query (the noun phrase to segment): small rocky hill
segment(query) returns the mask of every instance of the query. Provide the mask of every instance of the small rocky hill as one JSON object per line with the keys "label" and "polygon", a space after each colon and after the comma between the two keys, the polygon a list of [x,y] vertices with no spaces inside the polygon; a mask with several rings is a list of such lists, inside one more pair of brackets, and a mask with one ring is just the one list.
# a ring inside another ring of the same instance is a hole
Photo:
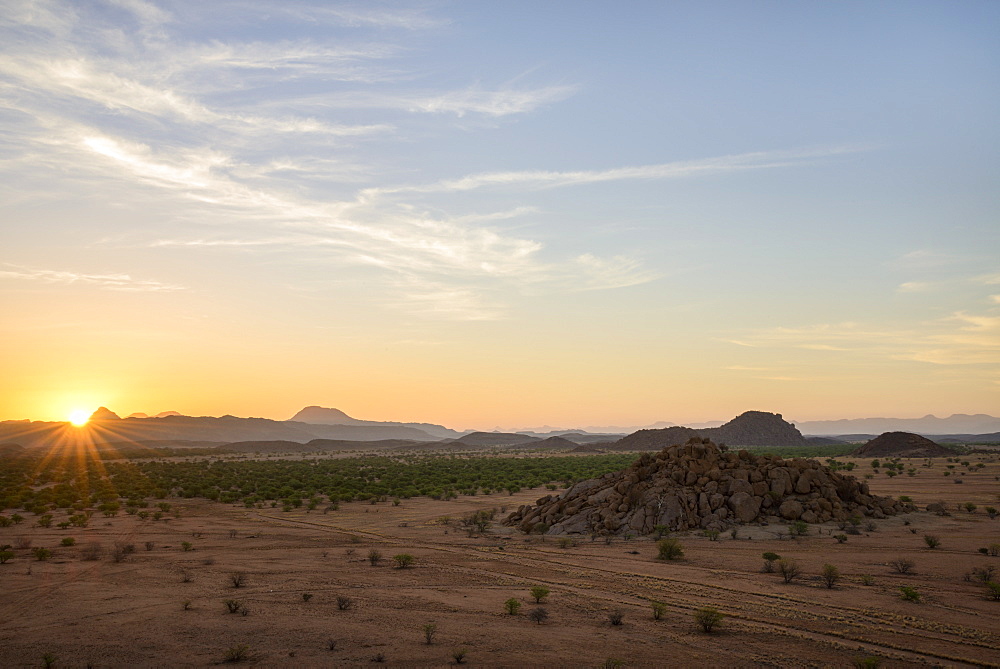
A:
{"label": "small rocky hill", "polygon": [[809,446],[810,442],[790,423],[784,420],[780,414],[757,411],[747,411],[719,427],[698,429],[681,426],[674,426],[658,429],[642,429],[617,441],[614,450],[658,450],[666,446],[683,443],[692,438],[707,438],[716,443],[730,446],[757,447]]}
{"label": "small rocky hill", "polygon": [[645,453],[627,469],[575,484],[561,495],[541,497],[534,505],[523,505],[503,522],[526,531],[539,521],[548,524],[551,534],[595,533],[601,534],[652,533],[658,524],[675,531],[700,528],[721,530],[729,525],[762,522],[772,519],[813,523],[844,519],[856,515],[880,518],[915,509],[910,505],[870,494],[868,485],[850,476],[835,472],[813,460],[795,458],[786,460],[776,456],[755,456],[746,451],[729,451],[699,437],[682,444],[668,447],[656,454]]}
{"label": "small rocky hill", "polygon": [[516,433],[492,432],[472,432],[453,441],[471,446],[484,446],[523,445],[543,441],[538,438]]}
{"label": "small rocky hill", "polygon": [[904,432],[886,432],[864,444],[850,454],[854,456],[861,457],[935,457],[956,455],[953,451],[926,438],[916,434]]}

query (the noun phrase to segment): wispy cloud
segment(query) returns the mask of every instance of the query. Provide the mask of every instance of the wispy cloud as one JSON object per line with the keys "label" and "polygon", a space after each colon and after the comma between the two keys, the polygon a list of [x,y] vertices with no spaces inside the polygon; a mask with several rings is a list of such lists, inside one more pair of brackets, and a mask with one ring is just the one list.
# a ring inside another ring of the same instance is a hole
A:
{"label": "wispy cloud", "polygon": [[110,290],[134,292],[168,292],[184,290],[183,286],[164,283],[158,281],[135,279],[127,274],[91,274],[60,270],[52,270],[26,267],[9,264],[5,264],[9,269],[0,269],[0,279],[40,282],[46,284],[79,285],[91,286]]}
{"label": "wispy cloud", "polygon": [[540,189],[629,180],[661,180],[757,169],[787,167],[812,159],[863,150],[859,147],[834,147],[816,150],[759,152],[723,156],[699,160],[614,168],[603,170],[588,170],[564,172],[532,170],[526,171],[481,173],[426,184],[367,189],[362,194],[369,197],[398,193],[437,193],[460,192],[488,188]]}

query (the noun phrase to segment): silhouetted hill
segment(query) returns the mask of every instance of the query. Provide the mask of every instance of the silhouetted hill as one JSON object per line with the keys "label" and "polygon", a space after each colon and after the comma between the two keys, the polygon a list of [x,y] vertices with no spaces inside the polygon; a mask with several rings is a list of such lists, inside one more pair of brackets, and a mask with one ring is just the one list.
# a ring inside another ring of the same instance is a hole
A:
{"label": "silhouetted hill", "polygon": [[371,421],[355,419],[339,409],[314,406],[310,406],[302,409],[292,417],[289,421],[316,424],[339,425],[382,426],[405,427],[418,429],[436,439],[459,438],[463,433],[436,424],[422,423],[409,423],[385,421]]}
{"label": "silhouetted hill", "polygon": [[473,432],[455,440],[455,442],[473,446],[491,446],[514,445],[521,445],[541,441],[540,439],[521,434],[514,433],[492,432]]}
{"label": "silhouetted hill", "polygon": [[861,457],[928,457],[953,456],[955,452],[928,439],[917,434],[902,432],[887,432],[866,443],[851,453],[852,456]]}
{"label": "silhouetted hill", "polygon": [[719,427],[713,428],[696,429],[680,426],[641,430],[616,441],[611,450],[659,450],[667,446],[684,443],[694,437],[710,439],[715,442],[735,447],[748,446],[805,446],[810,444],[795,427],[784,420],[780,414],[756,411],[748,411]]}
{"label": "silhouetted hill", "polygon": [[107,408],[102,406],[92,413],[89,420],[94,421],[121,420],[120,416]]}

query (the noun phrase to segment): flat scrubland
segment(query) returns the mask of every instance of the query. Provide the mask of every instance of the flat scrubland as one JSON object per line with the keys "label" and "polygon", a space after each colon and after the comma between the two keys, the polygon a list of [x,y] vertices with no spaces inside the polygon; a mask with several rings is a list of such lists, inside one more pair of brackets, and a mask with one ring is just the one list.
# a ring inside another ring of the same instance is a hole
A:
{"label": "flat scrubland", "polygon": [[[791,539],[784,523],[745,526],[712,539],[697,532],[673,534],[684,550],[679,560],[659,560],[655,537],[626,538],[529,536],[498,524],[504,513],[551,492],[546,487],[435,499],[422,496],[398,501],[324,503],[313,509],[171,497],[160,520],[137,514],[93,515],[85,527],[39,527],[29,512],[21,523],[0,528],[0,544],[10,544],[13,555],[0,569],[0,666],[211,666],[235,659],[252,666],[445,666],[457,664],[504,667],[851,666],[867,658],[884,666],[996,666],[1000,661],[1000,601],[991,600],[982,576],[1000,581],[1000,557],[988,555],[990,544],[1000,544],[1000,518],[991,519],[984,509],[1000,505],[1000,463],[995,455],[966,455],[947,465],[944,459],[903,461],[915,474],[874,474],[869,459],[857,461],[853,473],[868,480],[874,494],[910,497],[920,507],[945,501],[948,515],[923,512],[877,520],[844,530],[833,524],[810,526],[808,535]],[[765,551],[797,563],[802,574],[786,583],[780,574],[763,572]],[[727,616],[708,634],[695,623],[694,612],[708,606]],[[461,519],[476,511],[498,512],[484,532],[462,526]],[[829,589],[819,576],[827,563],[836,567],[841,578]],[[899,573],[889,565],[900,559],[914,563],[909,573]],[[537,585],[550,591],[539,605],[529,591]],[[393,556],[411,554],[413,564],[400,569]],[[506,600],[522,602],[516,616],[505,611]],[[548,618],[538,623],[528,615],[541,606]],[[906,601],[900,588],[912,588],[920,601]],[[48,559],[37,560],[36,548],[52,550]],[[661,619],[654,619],[653,602],[663,603]],[[938,537],[940,545],[931,549],[923,537]],[[613,613],[621,613],[621,625],[611,624]]]}

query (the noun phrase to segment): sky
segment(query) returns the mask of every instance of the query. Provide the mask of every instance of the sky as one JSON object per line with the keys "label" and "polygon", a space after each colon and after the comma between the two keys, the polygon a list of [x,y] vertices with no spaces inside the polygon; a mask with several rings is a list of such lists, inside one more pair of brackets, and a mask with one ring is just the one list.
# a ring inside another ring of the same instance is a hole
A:
{"label": "sky", "polygon": [[1000,42],[1000,2],[363,2],[103,0],[76,2],[0,0],[0,419],[65,420],[73,410],[254,416],[285,420],[305,405],[336,407],[359,419],[436,422],[456,428],[617,425],[724,420],[749,409],[778,412],[794,420],[1000,412]]}

